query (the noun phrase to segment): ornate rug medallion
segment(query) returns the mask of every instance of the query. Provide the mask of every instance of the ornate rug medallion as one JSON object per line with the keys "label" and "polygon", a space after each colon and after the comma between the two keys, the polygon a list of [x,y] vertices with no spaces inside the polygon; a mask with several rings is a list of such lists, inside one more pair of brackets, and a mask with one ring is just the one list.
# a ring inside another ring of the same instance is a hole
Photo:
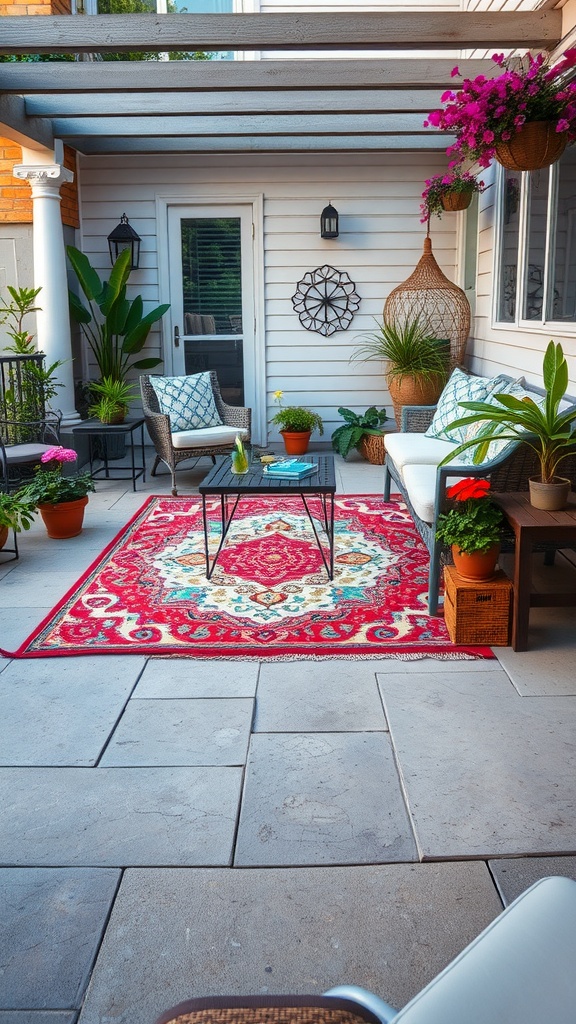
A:
{"label": "ornate rug medallion", "polygon": [[[126,652],[201,657],[299,658],[330,657],[418,657],[430,653],[447,657],[492,656],[486,648],[457,648],[450,642],[443,620],[426,614],[428,555],[402,502],[385,502],[378,496],[336,498],[334,580],[329,582],[307,515],[299,498],[285,497],[242,499],[210,582],[206,579],[201,507],[199,498],[152,497],[17,653],[19,657]],[[214,554],[220,538],[220,503],[208,502],[210,518],[209,550]],[[313,511],[321,538],[321,504]]]}

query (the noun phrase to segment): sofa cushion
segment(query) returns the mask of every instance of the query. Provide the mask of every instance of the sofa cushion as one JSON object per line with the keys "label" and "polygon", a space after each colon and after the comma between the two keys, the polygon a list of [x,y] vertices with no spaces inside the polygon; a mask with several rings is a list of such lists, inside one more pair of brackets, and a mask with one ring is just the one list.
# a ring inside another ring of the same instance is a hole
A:
{"label": "sofa cushion", "polygon": [[470,375],[457,368],[452,373],[439,399],[436,411],[431,424],[424,436],[449,440],[460,443],[464,440],[465,428],[450,429],[450,423],[468,414],[461,406],[461,402],[472,401],[488,401],[490,396],[498,391],[502,392],[510,382],[506,377],[501,375],[491,378]]}
{"label": "sofa cushion", "polygon": [[205,372],[189,376],[161,377],[152,378],[151,382],[158,398],[160,411],[170,417],[171,432],[175,432],[221,425],[222,421],[215,404],[210,373]]}
{"label": "sofa cushion", "polygon": [[[426,523],[431,524],[434,520],[436,489],[437,470],[435,466],[422,464],[418,465],[412,464],[404,467],[403,481],[409,496],[411,504],[416,515]],[[462,477],[451,476],[449,486],[465,478],[464,474]]]}
{"label": "sofa cushion", "polygon": [[249,432],[245,429],[222,424],[218,426],[172,432],[171,436],[173,447],[179,449],[218,446],[228,444],[232,445],[237,435],[246,438]]}
{"label": "sofa cushion", "polygon": [[441,460],[451,453],[456,446],[455,442],[428,437],[423,432],[407,433],[398,432],[386,434],[386,451],[396,466],[403,479],[403,468],[409,464],[426,464],[437,466]]}

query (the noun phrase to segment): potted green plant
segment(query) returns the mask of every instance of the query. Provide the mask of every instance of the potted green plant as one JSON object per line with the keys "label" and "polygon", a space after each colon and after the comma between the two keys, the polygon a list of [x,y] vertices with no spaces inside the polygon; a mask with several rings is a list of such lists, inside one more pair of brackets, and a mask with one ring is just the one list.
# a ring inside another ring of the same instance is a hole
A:
{"label": "potted green plant", "polygon": [[363,342],[358,348],[354,358],[380,359],[386,362],[386,380],[394,408],[397,425],[401,427],[401,413],[403,405],[432,405],[436,403],[448,377],[450,350],[450,341],[433,337],[418,317],[414,319],[407,319],[403,324],[386,321],[377,324],[377,329],[362,336]]}
{"label": "potted green plant", "polygon": [[62,469],[64,464],[76,461],[77,453],[73,450],[58,446],[54,446],[41,455],[41,465],[37,467],[34,479],[17,493],[23,501],[31,503],[39,510],[47,530],[48,536],[54,539],[63,539],[75,536],[81,532],[88,493],[96,490],[89,472],[67,476],[63,475]]}
{"label": "potted green plant", "polygon": [[274,392],[274,400],[279,404],[279,410],[272,418],[271,422],[278,426],[283,437],[286,453],[291,454],[304,454],[308,449],[309,440],[312,432],[317,429],[321,436],[323,432],[323,422],[319,414],[300,406],[290,406],[283,408],[282,404],[283,391],[279,390]]}
{"label": "potted green plant", "polygon": [[453,503],[452,507],[438,516],[436,534],[437,539],[450,546],[456,571],[464,580],[487,580],[493,576],[500,548],[501,527],[504,519],[503,512],[489,497],[490,481],[474,478],[467,478],[446,489],[446,495]]}
{"label": "potted green plant", "polygon": [[426,223],[433,216],[440,218],[443,212],[454,212],[464,210],[468,207],[475,193],[481,193],[484,189],[484,183],[468,172],[463,172],[457,168],[444,174],[438,175],[426,180],[422,198],[421,209],[422,213],[421,222]]}
{"label": "potted green plant", "polygon": [[67,246],[68,257],[88,306],[73,292],[69,292],[70,312],[72,317],[79,325],[91,349],[97,364],[101,380],[108,378],[123,381],[131,369],[148,370],[158,365],[162,361],[152,356],[134,361],[133,357],[141,352],[153,324],[159,320],[169,308],[169,304],[162,304],[143,316],[143,301],[140,294],[130,301],[126,296],[127,285],[130,273],[130,251],[126,248],[116,259],[107,282],[102,281],[86,256],[73,246]]}
{"label": "potted green plant", "polygon": [[35,351],[34,338],[25,325],[25,318],[39,310],[36,299],[41,289],[18,288],[8,285],[9,299],[0,301],[0,325],[7,325],[6,332],[12,343],[6,346],[4,351],[12,354],[15,358],[2,359],[3,367],[3,387],[1,399],[1,416],[6,421],[5,436],[10,443],[26,443],[35,439],[33,435],[34,424],[44,420],[50,400],[56,396],[61,385],[56,379],[55,373],[62,361],[57,361],[49,366],[45,366],[43,353]]}
{"label": "potted green plant", "polygon": [[540,403],[527,396],[520,398],[511,394],[495,394],[492,404],[481,402],[461,402],[462,407],[472,413],[460,418],[448,427],[449,430],[483,422],[474,437],[459,445],[444,462],[453,461],[465,450],[475,446],[473,461],[477,465],[485,459],[489,444],[495,440],[525,443],[534,450],[540,464],[540,474],[529,481],[531,505],[540,509],[557,510],[565,507],[571,487],[571,480],[557,476],[558,467],[563,459],[576,453],[576,406],[560,411],[560,404],[566,393],[568,385],[568,369],[561,345],[551,340],[546,350],[543,361],[543,378],[545,397]]}
{"label": "potted green plant", "polygon": [[[547,166],[559,158],[567,144],[576,138],[576,82],[566,83],[566,76],[576,64],[576,49],[568,49],[558,63],[550,66],[548,57],[541,52],[534,56],[528,52],[521,60],[516,57],[505,59],[504,54],[496,54],[491,58],[502,69],[501,74],[491,77],[482,74],[471,80],[465,78],[457,91],[448,90],[441,98],[444,107],[429,114],[424,124],[454,134],[457,141],[446,150],[455,165],[467,158],[487,168],[494,157],[507,168],[513,170],[536,170]],[[451,76],[460,76],[457,66]]]}
{"label": "potted green plant", "polygon": [[[331,436],[332,448],[345,459],[353,448],[359,450],[368,461],[373,461],[377,464],[383,464],[384,458],[383,432],[381,428],[387,419],[387,413],[385,409],[378,410],[374,405],[361,414],[357,414],[348,408],[339,407],[338,412],[346,422],[335,429]],[[370,446],[365,444],[367,438],[382,439],[382,443],[378,446],[381,451],[373,455]]]}
{"label": "potted green plant", "polygon": [[25,500],[20,495],[0,492],[0,550],[4,547],[10,530],[17,532],[30,529],[34,517],[35,507],[33,503]]}
{"label": "potted green plant", "polygon": [[126,416],[130,402],[134,396],[134,385],[128,382],[110,377],[105,377],[100,381],[89,383],[89,390],[93,398],[88,410],[90,415],[100,419],[103,424],[119,424],[123,422]]}

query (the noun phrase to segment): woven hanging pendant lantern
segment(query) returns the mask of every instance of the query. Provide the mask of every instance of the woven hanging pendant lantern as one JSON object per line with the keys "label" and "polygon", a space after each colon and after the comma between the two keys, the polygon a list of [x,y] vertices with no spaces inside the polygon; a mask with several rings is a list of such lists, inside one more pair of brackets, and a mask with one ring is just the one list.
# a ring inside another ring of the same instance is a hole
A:
{"label": "woven hanging pendant lantern", "polygon": [[450,339],[451,368],[462,362],[470,329],[471,312],[469,303],[463,290],[449,280],[441,270],[432,253],[432,244],[429,236],[424,239],[423,254],[411,276],[391,292],[384,305],[384,321],[394,325],[403,325],[418,318],[425,329],[439,339]]}

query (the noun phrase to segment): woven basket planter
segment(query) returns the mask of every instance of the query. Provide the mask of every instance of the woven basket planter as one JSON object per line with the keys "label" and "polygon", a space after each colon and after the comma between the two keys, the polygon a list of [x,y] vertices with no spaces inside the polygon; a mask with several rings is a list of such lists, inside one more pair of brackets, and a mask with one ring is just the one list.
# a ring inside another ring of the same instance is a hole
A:
{"label": "woven basket planter", "polygon": [[367,434],[363,436],[358,445],[358,449],[363,458],[370,463],[376,465],[383,465],[385,458],[385,440],[383,434],[377,434],[371,435]]}
{"label": "woven basket planter", "polygon": [[404,375],[400,377],[388,376],[387,383],[394,410],[395,417],[398,428],[401,429],[402,408],[407,405],[414,406],[434,406],[437,402],[445,383],[445,377],[440,375],[433,375],[426,377]]}
{"label": "woven basket planter", "polygon": [[533,121],[525,124],[509,141],[498,143],[496,147],[496,160],[508,170],[517,171],[531,171],[541,169],[551,165],[559,159],[568,143],[568,134],[556,132],[553,123],[542,121]]}
{"label": "woven basket planter", "polygon": [[467,191],[456,191],[448,192],[441,197],[441,204],[444,211],[449,212],[455,212],[462,211],[468,208],[472,200],[473,193],[472,189]]}

